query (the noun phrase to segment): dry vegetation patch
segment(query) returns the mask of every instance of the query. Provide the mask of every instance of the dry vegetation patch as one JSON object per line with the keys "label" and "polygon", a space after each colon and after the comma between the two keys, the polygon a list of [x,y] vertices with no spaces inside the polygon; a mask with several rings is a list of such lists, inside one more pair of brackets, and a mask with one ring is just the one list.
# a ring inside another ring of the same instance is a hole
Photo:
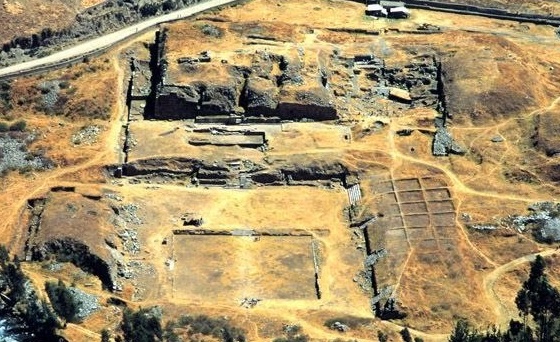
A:
{"label": "dry vegetation patch", "polygon": [[16,118],[31,113],[44,113],[50,115],[59,115],[73,119],[108,119],[111,115],[119,94],[116,93],[116,71],[108,56],[72,66],[48,74],[17,79],[11,82],[11,109],[2,114],[6,117]]}
{"label": "dry vegetation patch", "polygon": [[4,0],[0,12],[0,19],[3,24],[3,29],[0,35],[0,42],[5,42],[17,36],[28,35],[37,32],[46,27],[48,27],[54,30],[63,28],[69,25],[75,20],[75,16],[82,7],[81,0],[72,0],[68,1],[62,0],[56,0],[47,2],[40,0]]}
{"label": "dry vegetation patch", "polygon": [[444,75],[446,98],[449,112],[457,124],[465,124],[471,121],[476,125],[489,124],[499,118],[507,118],[529,112],[536,108],[537,104],[544,102],[547,97],[542,95],[542,91],[528,85],[539,83],[532,66],[527,63],[519,47],[503,38],[498,38],[486,36],[463,37],[463,39],[470,39],[474,41],[455,53],[454,56],[444,59]]}
{"label": "dry vegetation patch", "polygon": [[174,266],[174,291],[176,298],[206,300],[210,297],[215,301],[224,301],[228,303],[240,302],[245,298],[257,298],[261,300],[280,299],[301,299],[312,300],[316,298],[311,237],[284,237],[200,236],[177,235],[173,238],[174,258],[177,262]]}

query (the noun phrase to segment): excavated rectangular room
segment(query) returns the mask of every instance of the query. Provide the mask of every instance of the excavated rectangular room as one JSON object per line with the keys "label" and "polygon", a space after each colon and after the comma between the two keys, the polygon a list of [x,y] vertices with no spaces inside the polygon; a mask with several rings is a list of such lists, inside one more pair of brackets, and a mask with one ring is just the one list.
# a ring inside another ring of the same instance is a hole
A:
{"label": "excavated rectangular room", "polygon": [[258,298],[264,301],[273,299],[292,300],[317,300],[315,285],[315,271],[311,236],[223,236],[195,235],[174,235],[173,247],[175,263],[173,269],[173,298],[223,302],[237,306],[243,298]]}
{"label": "excavated rectangular room", "polygon": [[176,121],[145,120],[131,122],[129,126],[130,138],[128,145],[129,149],[129,160],[133,160],[156,157],[188,156],[192,158],[204,159],[211,155],[213,159],[234,158],[241,158],[256,161],[262,160],[265,155],[257,148],[265,144],[271,149],[278,153],[291,153],[322,148],[343,148],[349,146],[350,142],[348,138],[351,134],[346,126],[337,126],[320,123],[291,123],[229,126],[218,124],[195,124],[192,120]]}

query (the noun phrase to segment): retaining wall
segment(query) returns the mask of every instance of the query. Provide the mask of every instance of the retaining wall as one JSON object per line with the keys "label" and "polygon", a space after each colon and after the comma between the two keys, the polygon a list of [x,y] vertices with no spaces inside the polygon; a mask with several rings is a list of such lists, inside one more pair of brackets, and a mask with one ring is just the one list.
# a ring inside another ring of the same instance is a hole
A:
{"label": "retaining wall", "polygon": [[560,17],[556,16],[513,12],[507,10],[496,8],[482,7],[473,5],[453,3],[448,3],[426,0],[406,0],[406,6],[410,8],[414,8],[448,12],[461,14],[482,16],[496,19],[517,21],[520,22],[527,22],[537,24],[560,26]]}

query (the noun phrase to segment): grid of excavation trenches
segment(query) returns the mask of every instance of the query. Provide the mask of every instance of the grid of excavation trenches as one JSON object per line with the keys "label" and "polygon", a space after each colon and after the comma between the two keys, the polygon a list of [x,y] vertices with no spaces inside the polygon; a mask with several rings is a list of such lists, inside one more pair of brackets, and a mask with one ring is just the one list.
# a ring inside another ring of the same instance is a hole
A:
{"label": "grid of excavation trenches", "polygon": [[373,182],[370,190],[374,195],[379,218],[364,228],[370,254],[383,249],[387,250],[387,256],[381,259],[374,265],[377,287],[381,293],[386,288],[395,285],[404,269],[408,255],[414,252],[428,262],[443,257],[455,250],[457,245],[456,236],[457,232],[455,207],[451,193],[445,181],[438,178],[428,177],[424,178],[415,178],[399,179],[381,178]]}

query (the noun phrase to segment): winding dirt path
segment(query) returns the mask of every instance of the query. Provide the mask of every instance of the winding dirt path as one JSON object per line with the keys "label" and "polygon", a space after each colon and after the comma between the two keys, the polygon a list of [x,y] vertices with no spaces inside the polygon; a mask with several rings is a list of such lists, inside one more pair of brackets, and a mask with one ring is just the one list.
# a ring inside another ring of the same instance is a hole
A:
{"label": "winding dirt path", "polygon": [[496,268],[491,272],[486,275],[483,279],[483,288],[486,296],[491,305],[494,309],[497,319],[497,325],[503,327],[507,326],[512,318],[516,317],[517,313],[511,312],[498,296],[494,288],[498,279],[506,273],[511,271],[519,267],[524,264],[534,261],[537,255],[540,255],[544,257],[549,256],[557,252],[557,249],[548,249],[540,252],[526,255],[513,260]]}

